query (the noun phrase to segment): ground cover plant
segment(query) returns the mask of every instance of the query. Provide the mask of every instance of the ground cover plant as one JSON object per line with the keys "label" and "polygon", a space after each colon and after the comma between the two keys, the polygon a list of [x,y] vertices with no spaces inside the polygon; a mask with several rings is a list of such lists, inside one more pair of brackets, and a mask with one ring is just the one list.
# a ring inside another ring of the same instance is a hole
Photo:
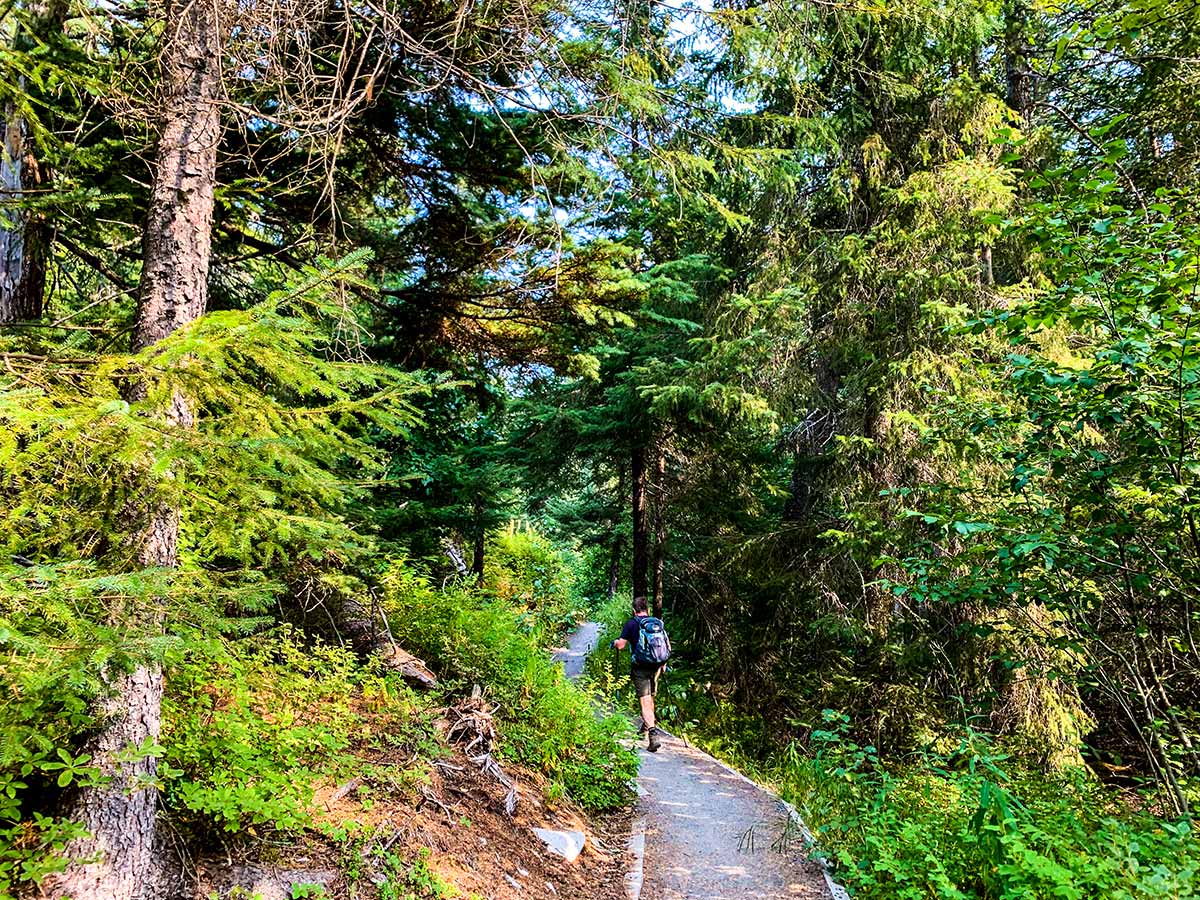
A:
{"label": "ground cover plant", "polygon": [[1051,777],[1009,766],[1010,760],[978,733],[968,731],[952,751],[918,753],[889,771],[872,748],[856,745],[837,730],[838,716],[830,715],[836,730],[813,733],[820,748],[811,760],[787,754],[772,775],[804,809],[847,886],[861,897],[966,898],[1159,898],[1195,896],[1200,857],[1189,821],[1164,819],[1112,795],[1084,770],[1068,770]]}

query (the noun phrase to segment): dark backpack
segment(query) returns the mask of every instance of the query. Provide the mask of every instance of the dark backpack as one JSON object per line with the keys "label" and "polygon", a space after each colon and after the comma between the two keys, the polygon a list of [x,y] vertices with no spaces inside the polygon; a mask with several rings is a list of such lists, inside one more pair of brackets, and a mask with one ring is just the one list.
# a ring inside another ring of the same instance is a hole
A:
{"label": "dark backpack", "polygon": [[632,650],[632,657],[635,664],[646,666],[659,666],[666,663],[670,657],[671,647],[663,622],[658,618],[647,616],[638,618],[639,628],[638,640]]}

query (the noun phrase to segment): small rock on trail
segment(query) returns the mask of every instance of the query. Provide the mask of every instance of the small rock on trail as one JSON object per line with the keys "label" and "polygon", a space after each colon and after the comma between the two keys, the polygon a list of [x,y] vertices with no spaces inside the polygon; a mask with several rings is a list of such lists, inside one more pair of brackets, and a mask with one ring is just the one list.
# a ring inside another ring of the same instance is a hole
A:
{"label": "small rock on trail", "polygon": [[587,842],[587,837],[583,832],[574,830],[565,831],[541,828],[532,828],[533,832],[545,843],[548,849],[565,858],[567,862],[574,862],[582,852]]}

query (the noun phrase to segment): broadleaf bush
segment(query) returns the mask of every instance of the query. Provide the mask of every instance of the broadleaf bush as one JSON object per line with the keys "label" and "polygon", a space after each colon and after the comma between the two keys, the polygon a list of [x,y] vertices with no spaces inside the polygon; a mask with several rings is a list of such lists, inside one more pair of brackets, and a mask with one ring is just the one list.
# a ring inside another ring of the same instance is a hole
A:
{"label": "broadleaf bush", "polygon": [[921,751],[900,764],[885,763],[873,747],[858,744],[850,736],[847,716],[827,710],[825,727],[812,731],[812,752],[802,752],[793,744],[763,768],[761,775],[779,785],[814,829],[819,846],[834,862],[841,880],[856,898],[902,900],[1163,900],[1196,896],[1200,889],[1200,848],[1187,821],[1171,822],[1123,804],[1082,769],[1067,770],[1054,776],[1009,765],[1012,760],[984,734],[964,727],[957,746],[947,752]]}

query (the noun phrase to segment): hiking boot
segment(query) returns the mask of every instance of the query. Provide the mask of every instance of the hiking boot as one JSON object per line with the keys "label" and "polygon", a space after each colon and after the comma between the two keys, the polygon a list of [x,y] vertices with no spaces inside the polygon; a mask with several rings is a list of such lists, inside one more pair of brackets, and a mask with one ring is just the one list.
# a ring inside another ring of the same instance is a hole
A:
{"label": "hiking boot", "polygon": [[648,744],[647,749],[651,752],[657,752],[662,744],[659,739],[662,732],[656,727],[648,729]]}
{"label": "hiking boot", "polygon": [[644,736],[647,732],[647,725],[643,719],[640,724],[639,728],[637,732],[638,737]]}

